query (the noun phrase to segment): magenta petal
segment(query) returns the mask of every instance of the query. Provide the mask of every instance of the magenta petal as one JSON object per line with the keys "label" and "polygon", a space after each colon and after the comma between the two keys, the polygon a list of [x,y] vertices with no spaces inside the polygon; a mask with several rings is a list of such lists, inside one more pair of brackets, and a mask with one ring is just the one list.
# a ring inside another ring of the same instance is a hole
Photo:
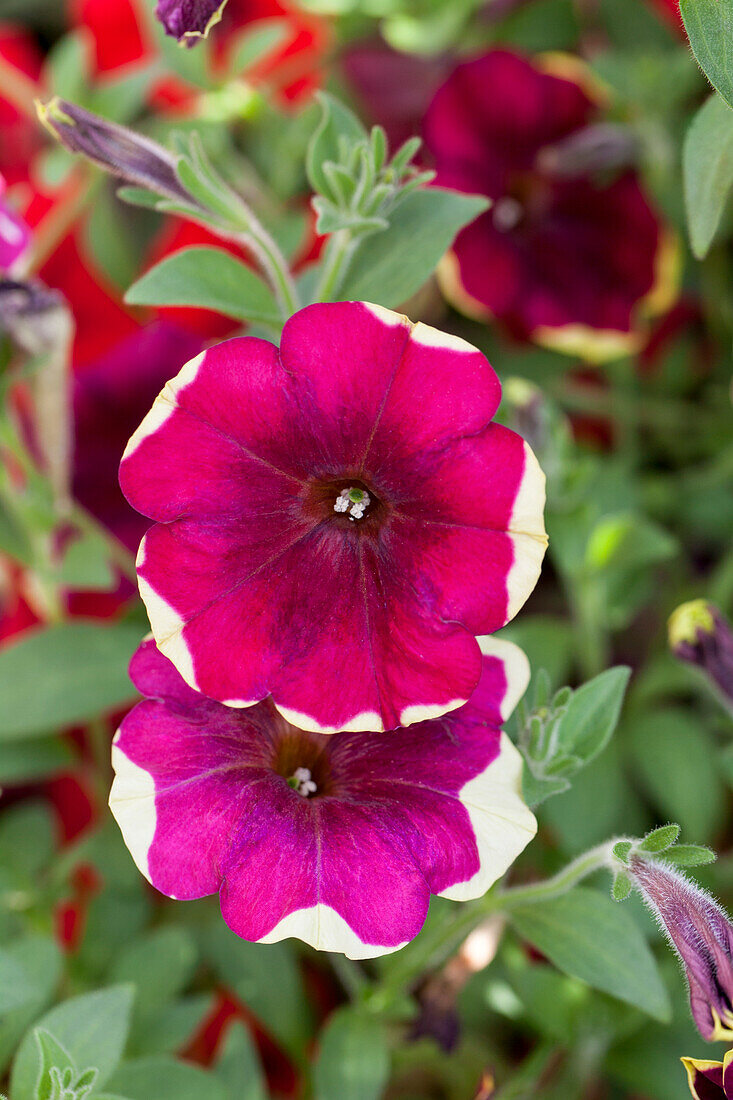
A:
{"label": "magenta petal", "polygon": [[[158,645],[193,687],[230,706],[248,706],[268,695],[295,725],[318,732],[394,729],[456,708],[468,699],[480,676],[480,654],[473,635],[502,625],[527,597],[536,580],[544,547],[542,475],[518,435],[489,425],[499,399],[499,381],[484,357],[469,344],[364,302],[309,306],[286,322],[280,352],[264,341],[248,338],[225,342],[191,361],[165,388],[127,447],[119,478],[129,502],[158,522],[141,545],[138,564],[141,591]],[[361,514],[338,506],[349,491],[365,495]]]}
{"label": "magenta petal", "polygon": [[[190,690],[152,641],[142,644],[130,668],[138,686],[149,696],[124,719],[112,750],[116,776],[109,803],[138,866],[159,890],[174,898],[192,898],[219,891],[224,918],[240,936],[269,942],[295,935],[320,948],[365,958],[395,949],[420,931],[431,891],[457,898],[480,896],[534,835],[535,821],[521,800],[521,758],[496,725],[524,689],[529,675],[525,657],[513,646],[489,638],[478,700],[449,717],[423,723],[400,735],[339,734],[330,738],[295,730],[268,702],[243,710],[230,709]],[[286,782],[298,761],[308,762],[321,786],[308,798]]]}

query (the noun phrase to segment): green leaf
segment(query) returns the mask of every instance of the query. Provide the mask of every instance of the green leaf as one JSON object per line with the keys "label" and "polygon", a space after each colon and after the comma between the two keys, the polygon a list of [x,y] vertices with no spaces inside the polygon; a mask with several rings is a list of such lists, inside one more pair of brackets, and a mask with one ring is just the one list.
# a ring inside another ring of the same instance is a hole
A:
{"label": "green leaf", "polygon": [[712,95],[697,113],[686,132],[683,151],[683,179],[687,220],[693,253],[699,259],[703,259],[709,250],[719,225],[733,185],[733,112],[718,95]]}
{"label": "green leaf", "polygon": [[29,974],[25,966],[10,952],[0,949],[0,1016],[33,1002],[38,999],[39,992],[42,987],[37,978]]}
{"label": "green leaf", "polygon": [[612,884],[611,895],[613,901],[618,902],[625,900],[629,895],[633,888],[632,880],[626,872],[618,872],[615,876]]}
{"label": "green leaf", "polygon": [[220,1056],[216,1064],[215,1071],[228,1090],[230,1100],[267,1100],[268,1093],[259,1059],[249,1032],[242,1024],[237,1022],[229,1030]]}
{"label": "green leaf", "polygon": [[729,105],[733,107],[733,0],[680,0],[680,10],[695,57],[708,78]]}
{"label": "green leaf", "polygon": [[30,987],[35,991],[34,1000],[0,1016],[0,1074],[2,1072],[26,1030],[44,1009],[52,997],[61,976],[63,962],[60,949],[52,939],[38,935],[29,935],[4,945],[3,955],[10,957],[22,968]]}
{"label": "green leaf", "polygon": [[391,307],[402,304],[423,285],[453,242],[458,232],[486,209],[490,203],[484,198],[433,187],[413,192],[404,199],[390,219],[389,229],[368,236],[358,249],[347,272],[339,294],[342,300],[360,300]]}
{"label": "green leaf", "polygon": [[211,992],[189,996],[167,1004],[154,1013],[136,1017],[133,1021],[128,1047],[131,1054],[138,1056],[173,1053],[181,1049],[192,1036],[196,1033],[211,1010],[213,994]]}
{"label": "green leaf", "polygon": [[0,717],[0,741],[42,735],[53,729],[85,721],[128,702],[136,695],[127,675],[128,662],[140,641],[141,629],[135,625],[77,620],[65,624],[32,631],[0,652],[0,695],[2,706]]}
{"label": "green leaf", "polygon": [[108,1084],[108,1089],[125,1097],[129,1100],[229,1100],[227,1090],[215,1075],[197,1066],[165,1057],[149,1057],[126,1062],[115,1072]]}
{"label": "green leaf", "polygon": [[655,853],[664,852],[675,844],[680,834],[680,825],[673,823],[666,826],[660,827],[648,833],[638,845],[639,850],[644,852]]}
{"label": "green leaf", "polygon": [[559,897],[534,905],[518,906],[510,911],[510,919],[518,932],[551,960],[560,970],[620,999],[665,1022],[670,1019],[669,997],[658,972],[655,960],[633,917],[626,908],[617,906],[607,895],[590,889],[579,887]]}
{"label": "green leaf", "polygon": [[[99,1072],[98,1085],[103,1086],[120,1062],[128,1031],[133,1000],[133,989],[129,986],[117,986],[85,994],[63,1002],[50,1010],[39,1022],[38,1026],[50,1032],[66,1050],[76,1066],[84,1068],[95,1066]],[[11,1076],[11,1093],[15,1100],[30,1100],[40,1073],[41,1056],[32,1031],[24,1037],[14,1061]]]}
{"label": "green leaf", "polygon": [[73,540],[67,548],[59,568],[54,574],[54,579],[63,586],[77,590],[107,591],[117,586],[117,579],[108,559],[108,553],[103,539],[94,535],[85,535]]}
{"label": "green leaf", "polygon": [[558,721],[556,756],[561,759],[574,759],[580,767],[592,761],[607,745],[616,727],[631,669],[622,665],[600,674],[573,692],[565,704]]}
{"label": "green leaf", "polygon": [[678,845],[663,854],[664,860],[678,867],[683,868],[702,866],[715,862],[717,857],[713,850],[705,846],[687,845]]}
{"label": "green leaf", "polygon": [[317,1100],[375,1100],[382,1096],[390,1076],[390,1056],[383,1025],[377,1019],[356,1008],[344,1008],[332,1015],[321,1033],[319,1054],[314,1067],[315,1096]]}
{"label": "green leaf", "polygon": [[213,310],[243,321],[278,325],[282,324],[282,316],[272,293],[261,279],[246,265],[222,249],[209,247],[192,247],[173,254],[156,265],[131,286],[124,299],[131,305],[190,306]]}
{"label": "green leaf", "polygon": [[573,693],[560,724],[559,741],[565,753],[571,752],[587,763],[594,759],[606,746],[616,728],[631,670],[623,665],[605,671],[583,685]]}
{"label": "green leaf", "polygon": [[284,42],[290,32],[286,19],[270,18],[258,20],[252,27],[240,35],[234,48],[228,70],[231,77],[240,77],[247,69]]}
{"label": "green leaf", "polygon": [[367,136],[365,129],[355,114],[338,100],[327,93],[321,92],[316,96],[323,111],[321,119],[308,146],[306,157],[306,170],[309,182],[315,192],[332,197],[328,180],[323,169],[323,164],[328,161],[337,163],[342,160],[340,146],[344,143],[352,144],[366,140]]}
{"label": "green leaf", "polygon": [[699,719],[682,708],[665,708],[637,716],[624,727],[635,775],[661,816],[679,822],[686,835],[693,835],[705,841],[713,838],[719,829],[726,805],[723,779],[716,759],[713,738]]}
{"label": "green leaf", "polygon": [[69,101],[86,105],[90,84],[90,39],[82,31],[65,35],[56,42],[48,53],[44,66],[44,84],[54,95]]}
{"label": "green leaf", "polygon": [[633,841],[618,841],[613,847],[613,853],[614,857],[622,862],[626,863],[629,855],[633,846]]}
{"label": "green leaf", "polygon": [[250,943],[238,938],[218,919],[206,928],[202,935],[202,949],[224,983],[233,989],[243,1002],[290,1052],[300,1052],[310,1035],[311,1015],[304,991],[301,977],[290,943],[280,943],[266,945]]}
{"label": "green leaf", "polygon": [[75,1074],[76,1066],[65,1047],[49,1032],[43,1028],[36,1028],[33,1033],[39,1052],[41,1063],[34,1096],[35,1100],[52,1100],[53,1094],[55,1090],[51,1073],[52,1067],[63,1071],[69,1069]]}
{"label": "green leaf", "polygon": [[74,760],[73,754],[67,743],[55,735],[43,738],[34,738],[33,743],[14,742],[0,743],[0,787],[47,778],[67,768]]}
{"label": "green leaf", "polygon": [[193,939],[185,929],[178,927],[165,927],[153,931],[129,944],[119,955],[109,975],[114,982],[133,982],[137,988],[135,1013],[156,1014],[185,987],[191,977],[197,961],[197,951]]}

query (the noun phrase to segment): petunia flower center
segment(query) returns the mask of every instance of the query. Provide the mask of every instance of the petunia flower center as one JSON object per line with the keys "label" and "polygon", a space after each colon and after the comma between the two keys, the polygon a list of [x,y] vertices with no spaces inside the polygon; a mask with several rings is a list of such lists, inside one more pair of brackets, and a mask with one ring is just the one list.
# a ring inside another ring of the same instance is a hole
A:
{"label": "petunia flower center", "polygon": [[312,779],[310,769],[305,767],[298,767],[293,774],[287,781],[288,785],[304,797],[308,797],[317,792],[317,785]]}
{"label": "petunia flower center", "polygon": [[336,793],[329,751],[329,737],[300,730],[280,719],[279,732],[274,740],[271,767],[276,774],[282,777],[292,791],[307,800],[318,799]]}
{"label": "petunia flower center", "polygon": [[367,491],[358,487],[350,487],[341,490],[334,503],[334,511],[338,513],[347,513],[352,521],[362,519],[371,502],[371,497]]}
{"label": "petunia flower center", "polygon": [[320,522],[324,521],[343,531],[358,532],[360,537],[376,535],[390,514],[391,508],[375,490],[372,484],[367,484],[361,476],[347,473],[342,477],[313,478],[305,487],[301,498],[304,510],[309,517]]}

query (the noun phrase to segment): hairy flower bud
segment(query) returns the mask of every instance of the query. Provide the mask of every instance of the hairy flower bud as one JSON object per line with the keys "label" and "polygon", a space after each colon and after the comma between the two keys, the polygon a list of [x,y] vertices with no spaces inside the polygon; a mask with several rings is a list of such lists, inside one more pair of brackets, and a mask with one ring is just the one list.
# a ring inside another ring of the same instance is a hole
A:
{"label": "hairy flower bud", "polygon": [[646,903],[654,914],[682,963],[689,987],[691,1011],[697,1028],[707,1041],[733,1039],[733,927],[724,911],[711,896],[663,861],[648,860],[635,856],[630,861],[628,871]]}
{"label": "hairy flower bud", "polygon": [[84,156],[128,185],[150,191],[165,199],[191,206],[199,205],[179,181],[176,170],[177,158],[160,144],[130,129],[109,121],[67,101],[55,97],[47,103],[36,102],[40,121],[69,152]]}
{"label": "hairy flower bud", "polygon": [[167,34],[176,38],[180,45],[193,46],[198,39],[206,38],[211,29],[221,20],[227,0],[159,0],[156,9],[156,16],[163,26]]}
{"label": "hairy flower bud", "polygon": [[615,123],[603,122],[589,125],[570,134],[558,143],[544,147],[538,154],[537,162],[540,169],[560,177],[569,178],[585,176],[591,173],[620,170],[633,166],[638,159],[639,143],[636,137],[628,127]]}
{"label": "hairy flower bud", "polygon": [[686,603],[677,608],[669,618],[668,627],[669,644],[675,656],[682,660],[700,667],[720,690],[727,701],[733,704],[733,633],[728,622],[714,605],[703,599],[697,599]]}

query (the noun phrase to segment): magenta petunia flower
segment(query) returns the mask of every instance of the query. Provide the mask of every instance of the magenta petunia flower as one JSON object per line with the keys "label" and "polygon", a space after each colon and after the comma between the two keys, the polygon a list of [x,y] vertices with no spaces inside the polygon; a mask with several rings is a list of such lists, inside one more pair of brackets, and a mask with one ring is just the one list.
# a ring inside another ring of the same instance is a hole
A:
{"label": "magenta petunia flower", "polygon": [[31,240],[31,234],[28,226],[2,198],[7,187],[4,178],[0,175],[0,272],[11,272],[17,263],[26,253],[30,246]]}
{"label": "magenta petunia flower", "polygon": [[521,755],[499,728],[525,689],[530,671],[524,654],[509,642],[484,638],[481,682],[470,703],[447,718],[422,723],[397,735],[343,733],[329,737],[300,730],[285,721],[269,700],[247,710],[234,710],[192,691],[150,639],[141,646],[131,663],[131,677],[146,698],[124,718],[113,747],[114,780],[109,803],[138,868],[160,892],[179,900],[219,893],[224,920],[239,936],[252,941],[274,942],[294,935],[319,949],[339,951],[358,959],[397,950],[421,930],[431,893],[458,900],[480,897],[507,868],[535,834],[537,822],[521,798]]}
{"label": "magenta petunia flower", "polygon": [[122,490],[135,508],[158,522],[141,543],[138,559],[140,589],[157,643],[190,686],[232,707],[248,707],[270,695],[276,707],[294,725],[319,732],[385,730],[438,716],[466,702],[480,678],[481,658],[475,635],[494,632],[516,613],[536,583],[547,541],[543,526],[544,478],[532,453],[518,434],[491,422],[500,398],[499,380],[483,356],[464,341],[363,302],[307,306],[286,322],[279,350],[264,340],[245,337],[218,344],[188,364],[164,389],[128,446],[119,471]]}
{"label": "magenta petunia flower", "polygon": [[436,93],[425,118],[425,136],[437,169],[437,183],[460,191],[487,194],[494,202],[490,209],[462,231],[442,270],[444,289],[455,306],[474,316],[498,318],[516,335],[597,360],[639,347],[642,308],[661,308],[674,292],[674,253],[627,162],[633,158],[633,141],[628,130],[597,123],[597,107],[576,59],[566,59],[561,76],[545,61],[531,62],[499,49],[458,66]]}

